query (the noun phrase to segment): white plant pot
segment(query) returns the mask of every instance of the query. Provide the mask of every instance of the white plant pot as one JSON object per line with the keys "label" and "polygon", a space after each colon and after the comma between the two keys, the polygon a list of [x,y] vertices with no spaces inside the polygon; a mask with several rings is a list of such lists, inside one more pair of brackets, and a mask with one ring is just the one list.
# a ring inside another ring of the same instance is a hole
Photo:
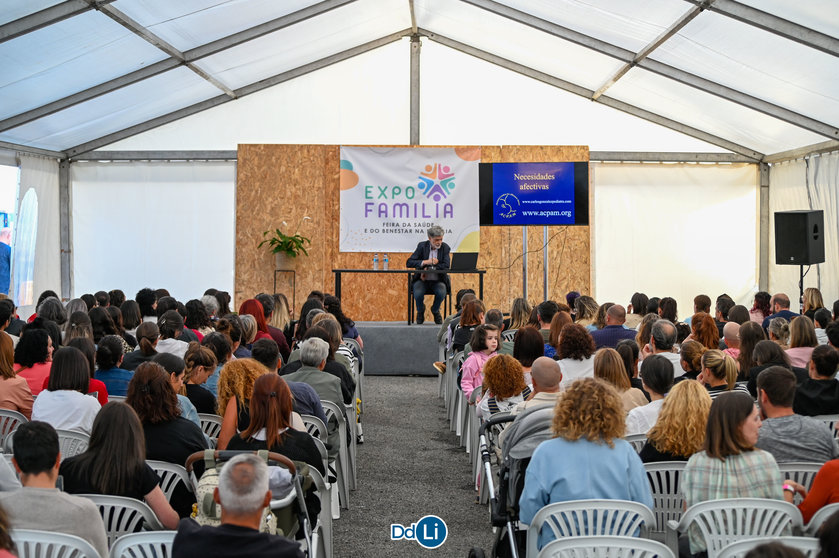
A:
{"label": "white plant pot", "polygon": [[275,255],[275,269],[280,270],[289,270],[293,268],[293,259],[289,257],[286,253],[282,252],[276,252]]}

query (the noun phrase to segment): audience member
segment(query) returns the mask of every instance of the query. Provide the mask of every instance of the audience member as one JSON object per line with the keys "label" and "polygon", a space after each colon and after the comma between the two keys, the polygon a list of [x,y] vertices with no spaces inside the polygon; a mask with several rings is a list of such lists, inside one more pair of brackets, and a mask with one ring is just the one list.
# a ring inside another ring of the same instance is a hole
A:
{"label": "audience member", "polygon": [[771,453],[778,463],[801,461],[813,463],[823,463],[837,456],[833,433],[823,421],[794,413],[793,404],[796,388],[796,377],[789,369],[779,366],[773,366],[761,372],[757,379],[758,401],[763,421],[756,447]]}
{"label": "audience member", "polygon": [[705,388],[696,380],[685,380],[674,385],[664,399],[655,424],[647,433],[647,441],[640,452],[640,457],[643,462],[673,461],[686,461],[703,447],[708,416],[712,401]]}
{"label": "audience member", "polygon": [[623,361],[626,373],[632,387],[640,389],[648,400],[650,400],[649,394],[644,390],[642,381],[638,376],[640,366],[639,363],[640,350],[634,339],[624,339],[617,343],[616,348]]}
{"label": "audience member", "polygon": [[19,412],[30,420],[34,399],[30,388],[25,378],[19,377],[15,371],[13,342],[11,336],[0,330],[0,408]]}
{"label": "audience member", "polygon": [[631,329],[636,329],[640,323],[643,317],[646,313],[646,309],[648,302],[647,295],[637,292],[632,295],[627,311],[625,323],[625,326]]}
{"label": "audience member", "polygon": [[578,323],[564,325],[560,339],[559,350],[554,358],[558,361],[562,374],[561,389],[565,390],[576,380],[580,378],[594,378],[594,360],[592,356],[596,351],[593,339],[584,326]]}
{"label": "audience member", "polygon": [[749,310],[743,305],[738,305],[733,306],[728,313],[728,321],[741,325],[750,321],[750,317]]}
{"label": "audience member", "polygon": [[587,329],[590,333],[594,331],[602,329],[606,325],[605,321],[606,317],[606,313],[610,307],[615,304],[612,302],[608,302],[601,304],[598,308],[595,319],[593,324],[587,326]]}
{"label": "audience member", "polygon": [[[221,368],[232,358],[233,344],[229,336],[223,333],[217,331],[206,336],[201,343],[201,345],[210,349],[216,358],[217,362],[216,368],[213,372],[207,379],[204,386],[214,397],[218,397],[218,384]],[[216,325],[220,326],[227,320],[223,319]],[[224,411],[220,408],[219,411]]]}
{"label": "audience member", "polygon": [[[56,488],[61,460],[58,435],[53,427],[44,422],[33,421],[20,425],[13,434],[14,465],[20,476],[22,487],[15,491],[0,493],[0,503],[8,512],[11,527],[17,529],[31,529],[63,533],[80,537],[92,545],[101,556],[108,556],[108,541],[103,521],[98,508],[91,500],[65,493]],[[3,535],[9,531],[2,529]]]}
{"label": "audience member", "polygon": [[167,310],[158,319],[157,325],[159,330],[160,336],[155,348],[158,353],[165,353],[172,354],[182,359],[188,347],[188,342],[181,340],[183,329],[184,331],[184,320],[177,310]]}
{"label": "audience member", "polygon": [[[346,405],[353,402],[355,387],[355,381],[352,376],[351,367],[347,369],[348,363],[342,364],[338,362],[335,350],[339,342],[335,335],[339,330],[334,320],[324,320],[309,328],[304,336],[304,341],[311,338],[317,338],[325,341],[328,345],[327,359],[323,371],[336,377],[340,380],[342,400]],[[281,369],[280,375],[285,376],[298,371],[304,366],[299,357],[301,352],[297,348],[290,357],[293,360]],[[329,332],[331,324],[333,333]]]}
{"label": "audience member", "polygon": [[[711,304],[711,300],[709,296],[704,294],[701,294],[694,297],[693,315],[694,314],[702,312],[706,313],[710,313]],[[693,318],[692,315],[687,318],[686,322],[689,326]]]}
{"label": "audience member", "polygon": [[772,313],[770,304],[771,298],[770,293],[763,291],[759,291],[754,296],[753,305],[749,312],[750,316],[750,320],[762,326],[763,321]]}
{"label": "audience member", "polygon": [[758,342],[766,339],[766,335],[762,327],[757,323],[753,321],[749,321],[740,326],[739,335],[740,349],[739,354],[736,360],[738,368],[738,381],[748,381],[750,370],[757,365],[753,355],[754,349]]}
{"label": "audience member", "polygon": [[185,385],[186,395],[195,407],[198,413],[211,414],[218,414],[217,404],[215,396],[203,386],[216,369],[217,363],[215,355],[211,349],[196,342],[191,342],[184,357],[185,369]]}
{"label": "audience member", "polygon": [[839,558],[839,512],[835,512],[824,522],[818,534],[820,546],[819,554],[815,558]]}
{"label": "audience member", "polygon": [[272,496],[269,486],[269,474],[267,465],[261,458],[252,454],[243,454],[234,457],[224,465],[219,475],[218,487],[214,491],[213,499],[221,508],[221,523],[218,527],[200,526],[191,519],[184,519],[179,523],[172,550],[172,558],[192,558],[196,556],[211,558],[304,558],[298,544],[284,537],[260,532],[263,511],[271,501]]}
{"label": "audience member", "polygon": [[121,366],[124,370],[134,371],[140,363],[151,361],[157,353],[156,348],[160,334],[155,318],[154,322],[146,320],[138,326],[136,333],[138,344],[137,349],[126,354],[123,359]]}
{"label": "audience member", "polygon": [[265,293],[260,293],[254,298],[262,304],[265,322],[267,329],[269,335],[277,344],[284,361],[287,361],[290,353],[290,349],[285,336],[281,328],[274,327],[271,323],[275,309],[275,304],[274,297]]}
{"label": "audience member", "polygon": [[606,311],[605,320],[605,326],[601,329],[592,332],[591,334],[597,349],[604,347],[614,348],[621,339],[634,339],[637,332],[623,327],[626,320],[626,312],[622,305],[614,304]]}
{"label": "audience member", "polygon": [[597,302],[591,297],[586,295],[582,295],[575,300],[575,308],[576,312],[575,319],[575,323],[586,328],[593,325],[598,309]]}
{"label": "audience member", "polygon": [[[208,444],[200,427],[181,416],[181,409],[176,393],[169,380],[169,375],[163,367],[155,362],[141,364],[137,369],[130,383],[126,401],[136,412],[142,425],[145,442],[146,459],[163,461],[179,465],[183,465],[191,454],[208,448]],[[180,517],[188,517],[196,500],[191,490],[180,484],[168,500]]]}
{"label": "audience member", "polygon": [[551,322],[554,316],[558,311],[558,305],[553,301],[548,300],[536,306],[536,310],[539,322],[540,332],[543,337],[544,343],[549,343],[550,339],[550,328]]}
{"label": "audience member", "polygon": [[768,367],[776,365],[785,367],[792,370],[796,376],[798,383],[805,381],[809,376],[807,370],[800,368],[790,366],[788,357],[778,344],[769,340],[764,340],[757,343],[753,352],[753,359],[757,365],[749,370],[747,386],[749,393],[756,398],[757,394],[756,381],[760,372]]}
{"label": "audience member", "polygon": [[172,354],[168,353],[160,353],[153,358],[152,362],[161,366],[165,371],[167,378],[175,393],[178,401],[181,416],[190,421],[201,429],[201,424],[196,408],[185,394],[184,384],[185,372],[185,363],[183,359]]}
{"label": "audience member", "polygon": [[659,355],[651,355],[642,362],[640,374],[646,392],[650,395],[651,401],[647,404],[638,406],[629,410],[626,420],[626,435],[645,434],[654,426],[658,417],[666,395],[670,391],[674,381],[672,365],[667,359]]}
{"label": "audience member", "polygon": [[56,352],[49,378],[47,389],[41,392],[35,401],[32,410],[32,419],[49,423],[54,429],[72,430],[90,435],[95,418],[101,407],[97,399],[86,395],[90,381],[89,365],[83,353],[72,347],[63,347]]}
{"label": "audience member", "polygon": [[605,348],[595,352],[593,366],[594,377],[604,380],[616,389],[620,397],[626,412],[636,407],[647,404],[647,399],[639,389],[633,388],[626,374],[622,358],[615,349]]}
{"label": "audience member", "polygon": [[712,399],[716,398],[721,393],[734,390],[749,393],[745,386],[736,384],[737,378],[737,373],[736,364],[733,358],[719,350],[716,349],[707,351],[702,355],[702,372],[697,378],[701,383],[705,384]]}
{"label": "audience member", "polygon": [[199,343],[203,338],[203,336],[210,333],[214,330],[211,319],[206,307],[201,300],[196,299],[192,299],[186,302],[185,306],[187,313],[184,323],[185,327],[196,333]]}
{"label": "audience member", "polygon": [[839,412],[839,381],[835,377],[839,363],[839,351],[828,345],[821,345],[813,350],[811,360],[808,364],[808,377],[799,383],[795,391],[793,409],[796,414],[807,416],[816,416],[828,414],[835,414]]}
{"label": "audience member", "polygon": [[[555,437],[540,444],[534,452],[526,471],[524,486],[520,499],[519,520],[529,525],[538,510],[550,503],[573,500],[596,499],[614,499],[635,501],[652,508],[653,502],[651,491],[642,462],[632,446],[623,439],[625,428],[623,403],[614,388],[604,381],[593,378],[586,378],[575,382],[565,391],[555,407],[552,429]],[[553,538],[547,530],[539,535],[540,546],[549,542]]]}
{"label": "audience member", "polygon": [[833,322],[829,323],[825,329],[825,333],[828,339],[828,344],[835,349],[839,350],[839,320],[834,320]]}
{"label": "audience member", "polygon": [[475,328],[470,344],[473,350],[463,363],[460,386],[466,399],[471,399],[472,392],[483,384],[483,376],[482,371],[487,361],[497,354],[499,331],[495,326],[487,325],[480,325]]}
{"label": "audience member", "polygon": [[787,483],[792,484],[796,491],[805,498],[798,506],[802,514],[805,525],[812,519],[813,515],[823,507],[830,504],[839,503],[839,459],[832,459],[824,464],[819,470],[813,480],[809,490],[797,483],[791,483],[788,479]]}
{"label": "audience member", "polygon": [[692,317],[691,324],[691,332],[689,339],[695,340],[701,343],[708,349],[715,349],[719,348],[719,341],[721,336],[720,332],[722,328],[718,328],[716,323],[709,313],[697,313]]}
{"label": "audience member", "polygon": [[[363,349],[363,341],[355,326],[355,322],[345,315],[343,312],[340,299],[334,296],[330,295],[325,297],[324,302],[324,309],[335,317],[338,321],[341,327],[342,333],[342,337],[347,338],[355,339]],[[437,316],[434,315],[435,323],[442,324],[442,315],[439,321]]]}
{"label": "audience member", "polygon": [[[269,372],[263,365],[251,358],[233,360],[225,364],[221,371],[218,383],[218,408],[223,418],[222,425],[217,444],[218,449],[225,449],[230,439],[238,432],[245,430],[250,423],[249,404],[255,382],[258,377]],[[331,378],[327,373],[322,375]]]}
{"label": "audience member", "polygon": [[482,301],[475,299],[466,303],[462,314],[456,326],[452,335],[450,349],[455,353],[463,350],[466,344],[470,342],[472,335],[476,328],[484,322],[484,318],[485,308]]}
{"label": "audience member", "polygon": [[53,342],[49,334],[45,329],[33,328],[32,324],[28,324],[21,333],[20,339],[14,350],[15,373],[26,380],[33,396],[37,396],[42,390],[45,379],[49,376],[52,363]]}
{"label": "audience member", "polygon": [[94,377],[104,383],[109,395],[120,396],[124,397],[127,393],[128,385],[134,373],[120,367],[124,359],[122,341],[118,336],[108,335],[101,339],[96,350],[96,360],[97,370]]}
{"label": "audience member", "polygon": [[815,332],[818,344],[823,345],[828,343],[828,338],[825,330],[831,321],[830,311],[825,308],[821,308],[815,312],[813,320],[815,327]]}
{"label": "audience member", "polygon": [[[529,326],[524,326],[517,329],[516,333],[512,341],[513,346],[511,352],[513,357],[517,359],[522,366],[526,383],[531,384],[531,368],[537,358],[544,356],[544,346],[543,339],[540,332],[535,327]],[[498,352],[504,354],[510,354],[503,351]]]}
{"label": "audience member", "polygon": [[740,326],[738,323],[731,321],[727,321],[723,329],[723,340],[726,348],[722,351],[726,354],[732,357],[735,361],[739,358],[740,350]]}
{"label": "audience member", "polygon": [[558,349],[561,332],[565,325],[573,323],[573,320],[568,312],[562,311],[556,312],[551,320],[549,331],[549,338],[548,342],[543,344],[543,355],[551,358],[555,357],[556,353]]}
{"label": "audience member", "polygon": [[667,320],[659,319],[652,323],[650,331],[650,338],[647,344],[641,346],[641,360],[652,354],[658,354],[663,356],[671,362],[674,372],[674,378],[682,376],[685,373],[681,366],[679,354],[674,352],[677,335],[676,329],[673,323]]}
{"label": "audience member", "polygon": [[[758,410],[749,394],[740,392],[721,393],[713,402],[709,413],[704,450],[690,457],[681,478],[681,489],[685,499],[686,508],[702,502],[727,498],[765,498],[779,500],[784,500],[781,475],[777,464],[771,454],[755,447],[761,422]],[[706,551],[704,539],[694,523],[688,530],[691,554]]]}
{"label": "audience member", "polygon": [[531,377],[533,386],[532,395],[523,402],[519,404],[511,410],[511,414],[517,414],[531,408],[542,406],[551,406],[555,405],[560,395],[560,383],[562,378],[562,374],[559,366],[556,361],[550,358],[542,356],[535,359],[532,364],[531,371]]}
{"label": "audience member", "polygon": [[820,309],[824,308],[824,304],[822,295],[819,289],[814,287],[809,287],[804,289],[803,296],[803,315],[814,321],[815,312]]}
{"label": "audience member", "polygon": [[485,420],[497,413],[510,411],[515,407],[526,400],[531,394],[531,390],[525,382],[521,365],[516,359],[509,355],[496,355],[487,360],[483,370],[483,383],[484,389],[479,406],[479,414]]}
{"label": "audience member", "polygon": [[[714,320],[718,330],[718,337],[722,339],[724,323],[729,322],[728,313],[735,305],[734,301],[726,294],[722,294],[717,298],[715,312]],[[708,347],[712,349],[717,347]]]}
{"label": "audience member", "polygon": [[127,300],[119,307],[123,317],[123,324],[126,334],[136,338],[136,331],[138,327],[142,322],[142,318],[139,307],[136,301],[132,300]]}
{"label": "audience member", "polygon": [[785,293],[777,293],[771,297],[770,304],[771,314],[765,317],[762,323],[762,327],[766,330],[769,330],[769,326],[772,319],[779,317],[783,318],[788,322],[799,314],[790,311],[790,299]]}
{"label": "audience member", "polygon": [[680,361],[680,367],[684,372],[682,375],[675,378],[675,383],[687,379],[696,380],[702,370],[701,358],[708,349],[696,340],[687,340],[681,344],[679,353]]}
{"label": "audience member", "polygon": [[784,317],[778,317],[770,319],[768,330],[768,339],[769,339],[779,345],[783,350],[787,350],[789,347],[789,338],[790,332],[789,323]]}
{"label": "audience member", "polygon": [[677,307],[677,303],[675,299],[671,297],[665,297],[660,300],[659,304],[658,313],[661,318],[669,320],[674,324],[678,322]]}
{"label": "audience member", "polygon": [[813,348],[817,346],[818,342],[813,322],[808,316],[798,316],[791,321],[790,326],[790,348],[786,350],[791,365],[798,367],[806,367],[809,363]]}
{"label": "audience member", "polygon": [[87,450],[80,454],[66,459],[60,464],[59,474],[64,478],[64,491],[73,494],[102,494],[128,497],[143,501],[150,507],[165,528],[174,530],[178,522],[178,516],[167,500],[159,485],[159,477],[146,462],[145,442],[142,425],[135,411],[125,403],[111,402],[104,406],[95,419]]}

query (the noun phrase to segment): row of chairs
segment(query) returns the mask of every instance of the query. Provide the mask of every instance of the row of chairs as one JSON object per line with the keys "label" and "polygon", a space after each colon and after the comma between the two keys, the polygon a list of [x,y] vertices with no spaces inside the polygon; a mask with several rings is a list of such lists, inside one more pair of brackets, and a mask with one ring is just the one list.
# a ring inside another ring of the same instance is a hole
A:
{"label": "row of chairs", "polygon": [[[819,511],[805,527],[797,507],[787,502],[755,498],[738,498],[703,502],[690,507],[679,520],[668,520],[665,528],[677,535],[686,533],[689,526],[696,525],[706,545],[709,558],[731,558],[740,556],[757,543],[755,539],[775,540],[779,537],[787,537],[791,544],[800,544],[799,548],[815,551],[818,547],[815,537],[824,521],[839,510],[839,504],[831,504]],[[581,500],[549,504],[536,513],[527,531],[527,558],[554,556],[557,551],[573,548],[574,540],[582,546],[600,545],[633,548],[645,547],[661,556],[674,556],[678,554],[678,547],[647,539],[657,522],[654,511],[637,502],[617,500]],[[539,536],[548,532],[562,544],[549,544],[538,551]],[[630,537],[622,541],[594,540],[602,537]]]}
{"label": "row of chairs", "polygon": [[[73,558],[102,558],[87,541],[77,536],[47,531],[18,529],[11,532],[11,537],[17,548],[19,558],[39,558],[50,557]],[[166,558],[172,556],[172,545],[177,531],[155,531],[126,534],[110,547],[109,558]]]}

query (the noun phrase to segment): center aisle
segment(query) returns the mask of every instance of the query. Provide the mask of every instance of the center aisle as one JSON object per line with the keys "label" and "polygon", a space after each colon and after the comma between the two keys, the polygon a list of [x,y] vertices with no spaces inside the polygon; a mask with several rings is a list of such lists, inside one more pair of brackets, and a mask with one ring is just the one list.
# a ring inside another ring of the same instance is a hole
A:
{"label": "center aisle", "polygon": [[[350,494],[350,510],[342,510],[341,518],[334,523],[334,556],[341,557],[466,557],[470,548],[476,546],[489,550],[493,538],[487,507],[476,504],[476,493],[470,480],[471,470],[469,458],[448,427],[443,399],[438,398],[438,379],[429,377],[366,376],[364,380],[365,412],[363,419],[365,443],[358,447],[358,489]],[[427,551],[414,541],[390,541],[391,523],[410,525],[426,515],[437,515],[447,523],[448,536],[443,546]]]}

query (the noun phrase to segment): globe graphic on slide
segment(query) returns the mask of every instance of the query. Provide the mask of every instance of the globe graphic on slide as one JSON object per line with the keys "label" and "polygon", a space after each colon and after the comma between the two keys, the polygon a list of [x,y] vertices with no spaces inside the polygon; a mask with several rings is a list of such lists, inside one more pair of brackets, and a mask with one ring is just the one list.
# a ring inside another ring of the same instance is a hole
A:
{"label": "globe graphic on slide", "polygon": [[516,216],[520,203],[517,197],[513,194],[509,193],[505,193],[498,198],[495,204],[499,209],[499,216],[505,218],[511,218]]}

